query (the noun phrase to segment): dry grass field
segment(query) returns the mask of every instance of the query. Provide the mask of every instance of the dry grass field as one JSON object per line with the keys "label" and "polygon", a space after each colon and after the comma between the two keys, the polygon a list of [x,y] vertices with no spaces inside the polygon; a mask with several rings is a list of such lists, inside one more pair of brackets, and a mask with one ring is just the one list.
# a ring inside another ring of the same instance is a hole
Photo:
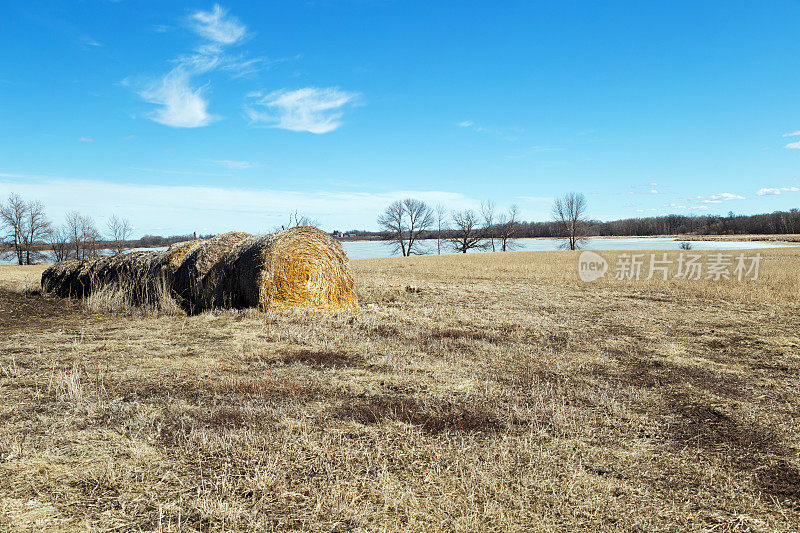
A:
{"label": "dry grass field", "polygon": [[279,530],[618,530],[795,531],[800,529],[800,248],[765,250],[758,281],[578,281],[575,252],[533,252],[457,255],[353,261],[361,310],[342,314],[218,312],[192,316],[102,310],[100,306],[43,297],[34,291],[41,267],[0,267],[0,530],[111,530],[176,531]]}

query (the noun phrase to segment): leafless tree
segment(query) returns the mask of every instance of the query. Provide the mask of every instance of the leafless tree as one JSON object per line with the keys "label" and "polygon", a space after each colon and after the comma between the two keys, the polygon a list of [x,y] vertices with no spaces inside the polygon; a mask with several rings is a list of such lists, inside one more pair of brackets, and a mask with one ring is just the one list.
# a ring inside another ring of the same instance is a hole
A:
{"label": "leafless tree", "polygon": [[58,226],[51,231],[48,237],[49,245],[53,255],[54,262],[59,262],[69,259],[70,253],[69,232],[64,226]]}
{"label": "leafless tree", "polygon": [[87,216],[82,215],[76,211],[71,211],[66,215],[67,223],[67,232],[69,236],[69,240],[76,259],[82,260],[87,258],[96,254],[97,250],[97,242],[100,238],[100,234],[96,227],[92,218]]}
{"label": "leafless tree", "polygon": [[6,204],[0,204],[0,220],[7,232],[7,236],[15,254],[19,265],[24,264],[24,245],[27,204],[18,194],[11,193]]}
{"label": "leafless tree", "polygon": [[300,215],[297,210],[290,214],[289,219],[289,225],[281,228],[282,229],[286,229],[286,227],[291,227],[308,226],[319,227],[319,221],[310,218],[304,215]]}
{"label": "leafless tree", "polygon": [[432,227],[434,218],[432,210],[421,200],[406,198],[405,200],[393,202],[378,219],[378,223],[387,234],[387,240],[393,244],[395,252],[399,252],[402,256],[408,256],[423,253],[419,248],[419,241],[423,233]]}
{"label": "leafless tree", "polygon": [[120,218],[113,214],[108,221],[108,227],[113,244],[113,249],[116,255],[118,255],[122,253],[126,246],[126,242],[130,236],[133,230],[132,226],[127,218]]}
{"label": "leafless tree", "polygon": [[452,212],[452,219],[454,226],[451,231],[450,244],[456,252],[465,253],[471,249],[484,248],[485,228],[482,226],[478,216],[473,210],[469,209],[458,212]]}
{"label": "leafless tree", "polygon": [[561,228],[566,242],[561,246],[573,250],[579,249],[585,239],[585,228],[586,222],[585,218],[587,207],[586,199],[583,194],[573,192],[566,194],[562,197],[556,200],[553,206],[553,216]]}
{"label": "leafless tree", "polygon": [[488,237],[490,241],[491,251],[495,252],[495,244],[494,239],[495,235],[494,228],[495,204],[490,200],[481,203],[481,213],[484,223],[484,230],[486,237]]}
{"label": "leafless tree", "polygon": [[37,201],[25,202],[18,194],[10,194],[7,204],[0,204],[0,223],[8,232],[8,236],[18,263],[23,264],[32,264],[42,255],[41,245],[48,236],[51,229],[50,223],[46,216],[44,205]]}
{"label": "leafless tree", "polygon": [[38,201],[34,201],[26,204],[23,228],[23,236],[22,241],[25,258],[25,263],[30,265],[34,261],[38,259],[43,255],[39,248],[47,238],[52,230],[51,224],[46,215],[44,205]]}
{"label": "leafless tree", "polygon": [[446,229],[447,221],[447,215],[445,207],[441,204],[437,204],[435,208],[435,213],[437,224],[437,254],[441,254],[441,244],[442,230]]}
{"label": "leafless tree", "polygon": [[518,223],[517,219],[519,211],[517,205],[512,205],[506,213],[502,213],[498,218],[498,238],[500,242],[502,251],[509,251],[517,246],[515,240],[518,230]]}

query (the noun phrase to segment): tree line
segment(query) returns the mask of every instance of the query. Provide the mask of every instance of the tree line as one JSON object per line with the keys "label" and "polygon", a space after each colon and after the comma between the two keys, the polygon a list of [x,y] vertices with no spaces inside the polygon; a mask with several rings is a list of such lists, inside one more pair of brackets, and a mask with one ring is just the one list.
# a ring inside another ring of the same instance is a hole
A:
{"label": "tree line", "polygon": [[[150,235],[145,235],[138,239],[132,239],[133,227],[127,218],[112,215],[101,232],[93,218],[74,211],[66,213],[64,225],[55,225],[47,217],[44,205],[39,201],[26,201],[19,194],[12,193],[5,202],[0,201],[0,257],[10,255],[14,257],[19,265],[32,264],[45,260],[62,261],[72,259],[82,260],[97,256],[101,251],[108,250],[117,255],[130,248],[145,248],[166,247],[176,243],[199,238],[208,238],[214,235],[176,235],[167,237]],[[289,227],[306,225],[319,226],[318,222],[296,211],[290,214],[288,223],[275,228],[275,231]]]}
{"label": "tree line", "polygon": [[[441,204],[431,208],[423,201],[411,197],[391,203],[380,216],[377,221],[382,230],[381,236],[393,246],[395,253],[404,256],[426,253],[419,244],[425,238],[436,238],[436,253],[441,254],[443,249],[465,254],[470,250],[510,251],[517,247],[516,239],[524,236],[522,223],[518,221],[519,209],[515,204],[503,211],[498,211],[494,203],[490,201],[483,202],[479,210],[467,209],[448,212]],[[565,237],[564,247],[573,250],[578,248],[586,230],[585,218],[586,210],[586,200],[582,194],[570,193],[556,200],[553,207],[553,214],[559,237]]]}
{"label": "tree line", "polygon": [[48,250],[52,252],[52,259],[59,261],[70,259],[84,259],[96,255],[100,249],[107,248],[119,254],[130,245],[129,238],[133,229],[128,220],[114,215],[107,222],[107,240],[103,235],[92,218],[75,211],[67,212],[64,225],[55,225],[47,218],[44,205],[38,201],[25,201],[20,195],[12,193],[5,202],[0,202],[0,228],[6,231],[5,240],[6,253],[11,253],[20,265],[32,264],[45,258]]}
{"label": "tree line", "polygon": [[422,201],[410,198],[392,203],[378,219],[380,232],[350,231],[360,238],[378,237],[392,243],[399,255],[412,255],[424,252],[419,245],[420,241],[436,239],[438,253],[442,253],[442,245],[447,250],[464,253],[472,249],[507,251],[516,247],[515,240],[521,238],[555,238],[564,240],[563,248],[578,250],[586,237],[601,236],[632,236],[687,235],[800,234],[800,210],[796,208],[787,211],[750,215],[737,215],[730,211],[727,215],[681,215],[673,214],[655,217],[624,219],[606,222],[587,219],[587,199],[580,193],[568,193],[554,201],[551,221],[531,222],[518,220],[518,208],[514,206],[499,212],[491,201],[482,202],[481,208],[447,212],[441,205],[430,207]]}

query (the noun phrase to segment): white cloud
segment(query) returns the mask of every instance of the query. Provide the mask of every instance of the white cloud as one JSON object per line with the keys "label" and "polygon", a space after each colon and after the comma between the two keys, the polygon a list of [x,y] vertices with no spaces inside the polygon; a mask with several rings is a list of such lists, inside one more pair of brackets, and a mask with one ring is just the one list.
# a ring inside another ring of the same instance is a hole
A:
{"label": "white cloud", "polygon": [[771,188],[762,188],[758,190],[756,194],[759,196],[772,195],[779,195],[785,192],[795,192],[800,191],[800,188],[793,186],[789,187]]}
{"label": "white cloud", "polygon": [[228,15],[219,5],[215,5],[211,11],[197,11],[189,17],[190,28],[206,40],[191,53],[179,56],[174,62],[176,66],[161,78],[138,87],[137,92],[146,101],[162,107],[148,114],[148,118],[164,125],[179,128],[192,128],[206,126],[219,118],[208,112],[208,99],[203,95],[204,87],[195,87],[192,82],[193,76],[214,71],[224,71],[233,77],[241,77],[257,71],[263,59],[259,58],[247,58],[243,54],[232,56],[225,53],[225,48],[242,42],[247,35],[247,28],[236,18]]}
{"label": "white cloud", "polygon": [[[457,123],[458,127],[469,129],[475,132],[480,133],[503,137],[506,140],[510,141],[517,140],[519,135],[524,132],[524,128],[508,128],[503,130],[496,128],[490,128],[482,126],[471,120],[465,120]],[[542,149],[547,147],[538,147]],[[555,150],[559,150],[557,147]]]}
{"label": "white cloud", "polygon": [[408,197],[420,198],[431,205],[442,204],[454,209],[479,208],[481,202],[456,192],[429,190],[395,190],[375,193],[351,191],[312,191],[134,184],[0,173],[0,186],[0,199],[14,191],[25,197],[41,200],[54,220],[59,224],[65,212],[75,209],[100,221],[114,213],[130,218],[140,233],[184,234],[193,231],[215,233],[237,229],[254,233],[270,231],[277,225],[286,223],[289,213],[295,210],[319,221],[328,230],[357,227],[374,228],[377,215],[391,202]]}
{"label": "white cloud", "polygon": [[796,149],[800,150],[800,141],[796,141],[796,142],[789,143],[785,145],[785,148],[790,149]]}
{"label": "white cloud", "polygon": [[238,19],[232,16],[228,16],[227,11],[223,9],[217,3],[211,11],[198,11],[192,14],[189,18],[190,24],[193,30],[200,35],[209,40],[224,45],[231,45],[240,42],[247,34],[247,29]]}
{"label": "white cloud", "polygon": [[81,137],[77,139],[79,140],[77,141],[82,142],[94,143],[94,141],[92,138],[86,137]]}
{"label": "white cloud", "polygon": [[712,195],[709,198],[712,200],[721,200],[725,201],[730,200],[742,200],[747,199],[740,195],[725,192],[720,194]]}
{"label": "white cloud", "polygon": [[208,112],[208,101],[203,95],[203,89],[190,87],[190,75],[182,67],[176,67],[160,80],[138,92],[144,100],[161,106],[161,107],[148,115],[150,119],[161,124],[177,128],[192,128],[204,126],[214,122],[218,118]]}
{"label": "white cloud", "polygon": [[743,200],[747,199],[743,196],[726,192],[722,192],[724,193],[715,194],[708,196],[710,197],[698,196],[693,199],[699,200],[701,204],[719,204],[725,201],[738,200]]}
{"label": "white cloud", "polygon": [[272,127],[295,131],[305,131],[317,134],[332,132],[341,126],[342,108],[356,101],[359,95],[352,92],[343,91],[337,88],[320,88],[309,87],[291,91],[287,90],[274,91],[264,95],[252,92],[249,96],[255,101],[245,107],[245,112],[252,123],[267,123]]}
{"label": "white cloud", "polygon": [[258,163],[250,161],[228,160],[211,160],[212,163],[232,169],[246,169],[258,167],[259,165]]}
{"label": "white cloud", "polygon": [[797,131],[796,131],[788,133],[782,135],[782,137],[789,137],[796,136],[800,136],[800,130],[799,130]]}

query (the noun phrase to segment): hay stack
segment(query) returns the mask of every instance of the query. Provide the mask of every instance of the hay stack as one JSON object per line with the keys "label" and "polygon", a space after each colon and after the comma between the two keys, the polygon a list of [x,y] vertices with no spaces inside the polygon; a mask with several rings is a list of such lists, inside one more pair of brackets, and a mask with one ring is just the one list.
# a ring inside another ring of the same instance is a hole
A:
{"label": "hay stack", "polygon": [[154,303],[168,293],[190,314],[213,308],[241,308],[254,307],[279,310],[301,307],[316,309],[354,309],[358,307],[348,260],[339,242],[316,228],[304,226],[280,231],[266,236],[253,236],[239,232],[231,232],[209,239],[179,243],[164,251],[135,252],[91,260],[62,262],[48,268],[42,275],[42,290],[59,296],[84,298],[103,287],[123,292],[127,301],[140,305]]}
{"label": "hay stack", "polygon": [[241,232],[229,232],[206,240],[191,242],[172,252],[171,257],[172,264],[176,264],[176,258],[182,254],[183,258],[174,272],[172,288],[185,310],[191,313],[199,312],[213,307],[219,272],[232,249],[252,235]]}
{"label": "hay stack", "polygon": [[353,281],[347,257],[340,243],[321,230],[307,225],[284,230],[264,236],[255,236],[243,241],[231,251],[220,272],[215,304],[219,306],[238,308],[257,307],[261,309],[285,309],[303,307],[318,309],[354,309],[358,307]]}
{"label": "hay stack", "polygon": [[144,303],[152,300],[164,278],[162,266],[166,252],[142,251],[111,257],[103,257],[78,261],[69,261],[57,263],[46,269],[42,275],[42,287],[44,292],[51,293],[61,297],[85,298],[104,286],[116,284],[130,293],[132,301]]}

